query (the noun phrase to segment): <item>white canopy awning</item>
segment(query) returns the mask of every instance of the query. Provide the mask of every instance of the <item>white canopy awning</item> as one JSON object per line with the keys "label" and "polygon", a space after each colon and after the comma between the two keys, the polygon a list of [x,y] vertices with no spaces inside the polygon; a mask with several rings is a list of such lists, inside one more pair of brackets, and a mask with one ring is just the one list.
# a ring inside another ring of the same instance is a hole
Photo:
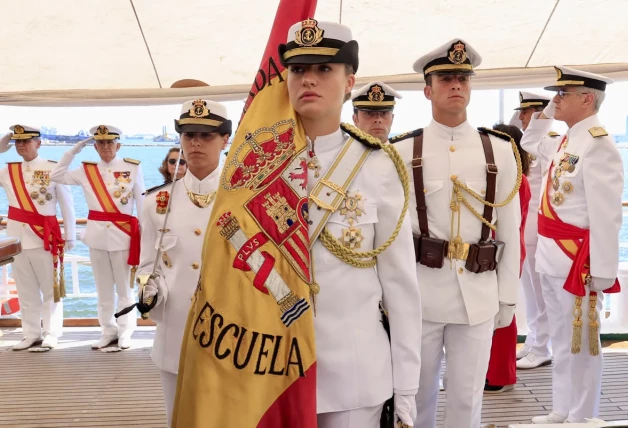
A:
{"label": "white canopy awning", "polygon": [[[242,99],[248,91],[260,61],[279,0],[58,0],[47,2],[36,0],[0,0],[0,12],[4,18],[0,30],[0,46],[3,56],[0,67],[0,105],[118,105],[172,103],[202,95],[221,100]],[[400,89],[420,88],[423,80],[410,68],[417,57],[450,39],[460,37],[472,45],[484,57],[473,87],[489,88],[541,86],[552,82],[555,75],[551,66],[555,64],[570,65],[606,74],[618,80],[628,80],[628,32],[625,27],[628,5],[626,0],[452,0],[437,2],[430,0],[318,0],[316,19],[341,22],[350,26],[360,45],[360,81],[383,80]],[[199,79],[210,84],[211,88],[168,89],[172,83],[184,78]]]}

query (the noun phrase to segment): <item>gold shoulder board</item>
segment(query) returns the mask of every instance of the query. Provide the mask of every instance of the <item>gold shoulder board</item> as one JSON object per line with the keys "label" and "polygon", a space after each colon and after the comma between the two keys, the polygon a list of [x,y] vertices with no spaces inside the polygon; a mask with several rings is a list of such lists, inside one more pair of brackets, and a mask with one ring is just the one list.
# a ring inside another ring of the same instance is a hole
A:
{"label": "gold shoulder board", "polygon": [[135,159],[129,158],[123,158],[123,159],[125,162],[137,165],[139,165],[141,161]]}
{"label": "gold shoulder board", "polygon": [[551,130],[548,134],[548,136],[552,137],[556,137],[560,136],[560,134],[556,132],[552,131]]}
{"label": "gold shoulder board", "polygon": [[608,132],[602,127],[593,127],[589,129],[589,133],[595,138],[596,138],[604,136],[608,136]]}

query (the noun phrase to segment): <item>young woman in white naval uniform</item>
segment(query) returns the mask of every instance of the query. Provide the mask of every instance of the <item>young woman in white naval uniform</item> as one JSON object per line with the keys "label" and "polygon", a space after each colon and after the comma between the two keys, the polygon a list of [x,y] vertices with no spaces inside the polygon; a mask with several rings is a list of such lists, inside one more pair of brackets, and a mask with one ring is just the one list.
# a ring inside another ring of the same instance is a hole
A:
{"label": "young woman in white naval uniform", "polygon": [[[290,101],[305,128],[308,146],[308,175],[307,186],[310,197],[310,239],[318,238],[311,251],[314,280],[321,288],[316,298],[317,411],[319,428],[378,428],[384,402],[394,394],[396,419],[412,427],[416,411],[414,397],[419,387],[421,322],[421,305],[413,255],[413,243],[399,171],[391,160],[394,156],[381,149],[381,142],[351,126],[340,123],[342,105],[350,96],[358,66],[358,45],[347,26],[319,21],[307,20],[293,25],[289,30],[287,43],[278,48],[282,62],[289,70],[287,79]],[[317,220],[326,209],[325,199],[334,196],[327,186],[322,192],[316,183],[324,179],[342,185],[329,170],[347,169],[355,174],[353,180],[344,191],[345,197],[338,210],[331,210],[326,223]],[[359,169],[344,149],[352,137],[362,152],[373,149]],[[371,252],[390,242],[394,231],[399,233],[391,244],[374,258],[356,256],[356,252]],[[391,336],[389,340],[383,327],[379,306],[381,301],[388,314]],[[339,257],[329,251],[335,244]],[[312,232],[312,228],[320,228],[321,233]]]}
{"label": "young woman in white naval uniform", "polygon": [[[150,316],[158,325],[151,355],[153,362],[160,369],[169,427],[171,423],[175,395],[180,354],[186,320],[192,296],[199,280],[202,246],[220,176],[219,160],[221,152],[226,146],[232,131],[232,123],[227,118],[227,109],[219,103],[206,100],[184,102],[179,121],[175,121],[175,130],[181,134],[181,144],[188,166],[185,176],[176,182],[173,190],[170,182],[148,190],[142,217],[142,247],[138,276],[140,299],[147,303],[157,296],[156,306],[150,311]],[[164,220],[170,198],[170,214],[164,226]],[[156,256],[159,260],[156,271],[151,277]],[[190,113],[194,108],[202,114],[191,117]],[[218,122],[219,126],[207,125],[208,121]]]}

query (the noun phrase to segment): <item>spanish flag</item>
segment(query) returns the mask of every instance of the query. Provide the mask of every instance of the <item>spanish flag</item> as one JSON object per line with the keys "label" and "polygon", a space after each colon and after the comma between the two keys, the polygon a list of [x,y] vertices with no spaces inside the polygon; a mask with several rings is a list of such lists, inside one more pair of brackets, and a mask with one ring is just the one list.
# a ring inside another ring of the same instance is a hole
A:
{"label": "spanish flag", "polygon": [[265,52],[225,165],[205,238],[201,276],[188,316],[181,354],[172,426],[180,428],[209,427],[316,428],[316,370],[313,307],[310,292],[310,267],[308,234],[306,145],[304,130],[289,102],[286,79],[287,71],[281,65],[277,53],[279,44],[284,43],[290,26],[313,15],[316,3],[312,0],[281,0]]}

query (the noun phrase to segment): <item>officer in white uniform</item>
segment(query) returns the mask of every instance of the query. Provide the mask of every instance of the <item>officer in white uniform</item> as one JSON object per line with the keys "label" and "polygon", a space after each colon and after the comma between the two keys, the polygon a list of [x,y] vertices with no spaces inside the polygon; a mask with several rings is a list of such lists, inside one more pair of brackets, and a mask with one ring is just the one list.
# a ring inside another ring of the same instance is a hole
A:
{"label": "officer in white uniform", "polygon": [[[489,361],[493,329],[510,325],[514,314],[519,278],[520,251],[519,234],[520,216],[517,167],[509,137],[489,135],[497,169],[495,202],[501,205],[493,210],[491,224],[497,223],[496,240],[505,243],[502,257],[497,269],[476,273],[467,270],[466,266],[470,245],[480,243],[484,204],[473,198],[463,186],[475,192],[481,198],[486,198],[488,166],[480,133],[468,123],[466,111],[471,92],[471,74],[481,61],[479,54],[463,40],[454,39],[418,59],[414,65],[414,71],[424,74],[426,80],[425,97],[431,101],[433,120],[426,128],[392,138],[391,142],[406,161],[409,175],[412,181],[414,167],[422,165],[424,189],[412,189],[410,210],[414,236],[421,236],[417,211],[416,191],[425,195],[429,236],[438,247],[438,251],[428,249],[425,237],[421,238],[420,248],[425,247],[425,260],[440,259],[440,268],[417,263],[416,270],[423,303],[423,328],[421,358],[421,386],[417,395],[417,418],[414,425],[419,428],[434,428],[436,423],[440,370],[445,348],[447,397],[444,415],[444,428],[476,428],[480,427],[483,390]],[[422,136],[424,141],[421,158],[413,162],[414,138]],[[477,212],[472,213],[464,201]],[[443,243],[446,256],[443,263]]]}
{"label": "officer in white uniform", "polygon": [[[157,295],[157,302],[149,316],[158,324],[151,356],[153,361],[160,370],[169,426],[171,421],[175,395],[180,351],[190,302],[199,279],[202,246],[221,172],[219,167],[220,153],[226,146],[232,131],[232,122],[228,120],[226,107],[216,102],[205,100],[196,100],[183,103],[180,119],[175,121],[175,128],[181,135],[181,145],[189,167],[185,176],[177,182],[172,195],[170,182],[148,190],[143,208],[142,223],[142,243],[141,262],[138,271],[138,282],[148,280],[141,294],[146,304]],[[159,261],[154,277],[148,278],[152,273],[154,262],[160,248]],[[172,203],[166,226],[164,220],[169,199]],[[208,121],[215,121],[211,126]]]}
{"label": "officer in white uniform", "polygon": [[[410,427],[416,411],[414,397],[418,390],[420,367],[421,303],[412,258],[411,226],[409,216],[401,217],[404,198],[399,176],[388,154],[382,150],[373,150],[362,164],[358,162],[364,152],[364,145],[372,147],[377,140],[363,136],[359,129],[346,125],[339,126],[342,96],[350,93],[358,66],[358,45],[347,26],[335,23],[307,20],[293,25],[288,32],[288,42],[279,46],[282,64],[289,69],[287,81],[291,103],[304,123],[308,146],[306,186],[310,197],[309,234],[315,238],[322,224],[343,249],[365,252],[378,248],[390,238],[401,216],[399,232],[393,243],[377,256],[376,261],[357,268],[355,257],[341,259],[328,250],[319,237],[311,248],[313,281],[321,287],[315,302],[316,314],[315,318],[317,379],[317,408],[319,428],[378,428],[384,402],[394,394],[396,417]],[[338,177],[348,170],[355,179],[341,192],[347,196],[335,212],[324,208],[340,195],[332,188],[317,185],[318,180],[326,179],[341,188],[347,179]],[[313,31],[322,36],[313,43],[303,44],[301,34]],[[390,340],[382,324],[381,303],[387,312],[390,325]],[[352,134],[358,138],[352,150],[341,151]],[[326,97],[304,97],[312,92],[330,94]],[[344,86],[338,86],[331,79],[342,79]],[[319,220],[328,213],[326,224]],[[319,136],[321,129],[331,133]],[[332,93],[344,89],[344,94]],[[323,78],[328,73],[334,77]]]}
{"label": "officer in white uniform", "polygon": [[[516,353],[518,369],[530,369],[550,364],[551,360],[550,340],[548,319],[539,276],[536,270],[535,256],[538,237],[537,219],[540,202],[542,175],[547,163],[533,155],[530,155],[530,169],[528,179],[532,196],[529,207],[525,231],[526,258],[524,262],[521,279],[522,289],[525,301],[525,311],[528,332],[524,346]],[[533,113],[542,111],[550,101],[548,97],[528,92],[519,92],[520,105],[515,109],[520,128],[525,132],[531,120]],[[544,138],[556,139],[558,134],[550,131]]]}
{"label": "officer in white uniform", "polygon": [[[75,238],[75,219],[72,195],[68,187],[50,181],[51,171],[57,163],[38,156],[38,150],[41,144],[39,128],[22,125],[15,125],[9,128],[14,132],[6,135],[2,140],[8,148],[8,141],[12,138],[15,142],[16,151],[25,161],[10,163],[18,165],[18,176],[11,176],[8,166],[0,170],[0,183],[5,189],[9,205],[9,213],[6,232],[7,236],[21,239],[22,252],[16,256],[12,266],[20,303],[24,340],[14,345],[13,350],[23,350],[40,343],[43,349],[53,349],[62,333],[63,313],[63,302],[54,303],[54,275],[53,256],[50,250],[44,250],[44,240],[33,230],[34,224],[43,224],[29,218],[27,205],[35,208],[39,215],[52,217],[56,223],[57,202],[60,208],[65,227],[65,250],[69,251],[73,247]],[[19,188],[20,183],[13,183],[14,178],[18,180],[21,173],[24,192],[21,202],[15,190]],[[42,340],[42,319],[43,321],[43,343]],[[32,205],[24,199],[28,198]]]}
{"label": "officer in white uniform", "polygon": [[[553,376],[553,405],[551,414],[532,418],[533,423],[561,423],[565,421],[575,423],[597,416],[599,409],[603,360],[600,346],[598,325],[603,301],[603,291],[615,292],[619,253],[619,233],[622,222],[623,163],[614,141],[602,127],[597,114],[605,96],[605,87],[613,81],[603,76],[561,66],[556,68],[557,78],[555,85],[544,88],[558,93],[537,119],[532,119],[521,141],[523,149],[549,163],[548,172],[543,179],[543,194],[538,218],[539,236],[536,255],[536,269],[539,273],[548,314],[554,359]],[[543,138],[551,128],[554,119],[564,121],[569,127],[567,134],[556,140]],[[581,313],[581,331],[573,327],[574,315]],[[573,287],[580,288],[578,299]],[[589,342],[590,334],[598,340]]]}
{"label": "officer in white uniform", "polygon": [[383,143],[387,143],[394,117],[393,111],[396,103],[396,99],[402,99],[401,95],[389,86],[382,82],[371,82],[352,93],[352,103],[354,111],[353,118],[354,124],[361,130],[379,139]]}
{"label": "officer in white uniform", "polygon": [[[80,142],[67,152],[63,156],[50,177],[58,183],[82,186],[89,210],[88,222],[82,241],[90,248],[90,259],[98,296],[98,317],[102,332],[101,340],[92,345],[92,349],[101,349],[117,342],[120,349],[130,348],[131,337],[136,325],[136,315],[135,310],[115,320],[115,300],[114,285],[118,295],[118,308],[126,308],[134,303],[130,262],[139,263],[139,229],[136,218],[132,217],[134,205],[139,215],[142,207],[143,195],[145,190],[140,161],[128,158],[121,158],[115,155],[120,147],[120,130],[112,126],[98,125],[89,130],[93,137]],[[100,157],[100,162],[83,161],[82,166],[69,172],[71,161],[85,146],[91,139],[95,140],[94,146]]]}

